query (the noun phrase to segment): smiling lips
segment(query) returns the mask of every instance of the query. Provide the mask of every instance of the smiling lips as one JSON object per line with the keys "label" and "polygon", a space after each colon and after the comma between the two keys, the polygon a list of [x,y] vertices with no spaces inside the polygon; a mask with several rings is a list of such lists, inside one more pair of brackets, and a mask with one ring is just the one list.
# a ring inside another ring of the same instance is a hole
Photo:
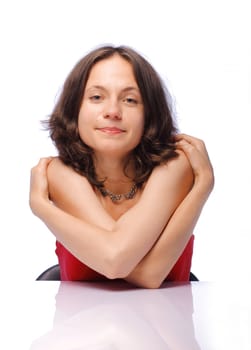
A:
{"label": "smiling lips", "polygon": [[115,127],[106,127],[102,128],[100,128],[96,129],[98,130],[105,133],[110,134],[119,134],[125,132],[125,130]]}

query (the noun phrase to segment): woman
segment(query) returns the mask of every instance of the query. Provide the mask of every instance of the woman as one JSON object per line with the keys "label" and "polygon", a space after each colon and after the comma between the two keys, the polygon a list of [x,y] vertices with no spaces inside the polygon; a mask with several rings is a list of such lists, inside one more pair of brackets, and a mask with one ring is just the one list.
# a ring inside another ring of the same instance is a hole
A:
{"label": "woman", "polygon": [[59,157],[41,159],[31,172],[30,206],[33,212],[46,224],[57,240],[57,251],[62,280],[86,280],[122,278],[138,286],[149,288],[158,288],[164,280],[188,280],[191,265],[193,242],[193,231],[202,209],[213,187],[214,179],[212,167],[203,142],[188,135],[178,134],[173,121],[165,89],[158,75],[150,64],[132,48],[105,46],[93,50],[77,63],[66,80],[60,97],[48,122],[48,127],[51,137],[59,152]]}

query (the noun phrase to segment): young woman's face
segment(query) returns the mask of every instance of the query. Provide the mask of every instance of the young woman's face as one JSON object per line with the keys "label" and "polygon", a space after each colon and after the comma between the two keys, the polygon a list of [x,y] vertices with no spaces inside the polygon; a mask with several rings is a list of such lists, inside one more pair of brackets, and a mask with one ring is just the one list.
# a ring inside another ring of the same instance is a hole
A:
{"label": "young woman's face", "polygon": [[125,156],[139,144],[142,136],[144,125],[144,109],[140,92],[134,76],[133,69],[130,63],[117,54],[113,56],[103,60],[95,64],[91,70],[86,86],[79,114],[78,121],[79,134],[84,143],[93,149],[95,153],[107,154],[117,156]]}

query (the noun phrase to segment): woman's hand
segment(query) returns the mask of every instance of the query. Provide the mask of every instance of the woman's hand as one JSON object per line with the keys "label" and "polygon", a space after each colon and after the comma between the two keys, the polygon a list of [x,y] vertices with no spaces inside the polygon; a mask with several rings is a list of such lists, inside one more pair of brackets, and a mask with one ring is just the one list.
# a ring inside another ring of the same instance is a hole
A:
{"label": "woman's hand", "polygon": [[36,166],[35,166],[31,169],[30,184],[30,196],[29,201],[32,212],[36,215],[39,216],[40,206],[43,201],[48,202],[50,201],[49,196],[48,184],[47,173],[47,168],[53,157],[49,157],[45,158],[41,158]]}
{"label": "woman's hand", "polygon": [[205,145],[203,141],[197,138],[184,134],[179,134],[175,136],[176,142],[176,147],[181,150],[185,153],[190,163],[193,170],[195,179],[195,183],[199,182],[207,185],[209,190],[212,190],[214,183],[214,174],[212,165],[210,161],[208,153]]}

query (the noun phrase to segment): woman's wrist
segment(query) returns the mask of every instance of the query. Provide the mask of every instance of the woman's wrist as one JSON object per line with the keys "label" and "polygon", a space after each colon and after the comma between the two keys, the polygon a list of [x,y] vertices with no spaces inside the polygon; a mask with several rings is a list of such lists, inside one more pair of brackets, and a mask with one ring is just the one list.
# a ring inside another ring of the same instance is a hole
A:
{"label": "woman's wrist", "polygon": [[213,190],[214,184],[214,177],[213,172],[209,171],[208,171],[196,176],[195,176],[193,189],[194,188],[196,188],[197,189],[199,193],[204,194],[208,196],[211,192]]}
{"label": "woman's wrist", "polygon": [[46,210],[48,209],[48,205],[50,205],[50,201],[40,196],[31,196],[30,201],[30,207],[34,215],[35,215],[41,219],[43,220],[43,217]]}

